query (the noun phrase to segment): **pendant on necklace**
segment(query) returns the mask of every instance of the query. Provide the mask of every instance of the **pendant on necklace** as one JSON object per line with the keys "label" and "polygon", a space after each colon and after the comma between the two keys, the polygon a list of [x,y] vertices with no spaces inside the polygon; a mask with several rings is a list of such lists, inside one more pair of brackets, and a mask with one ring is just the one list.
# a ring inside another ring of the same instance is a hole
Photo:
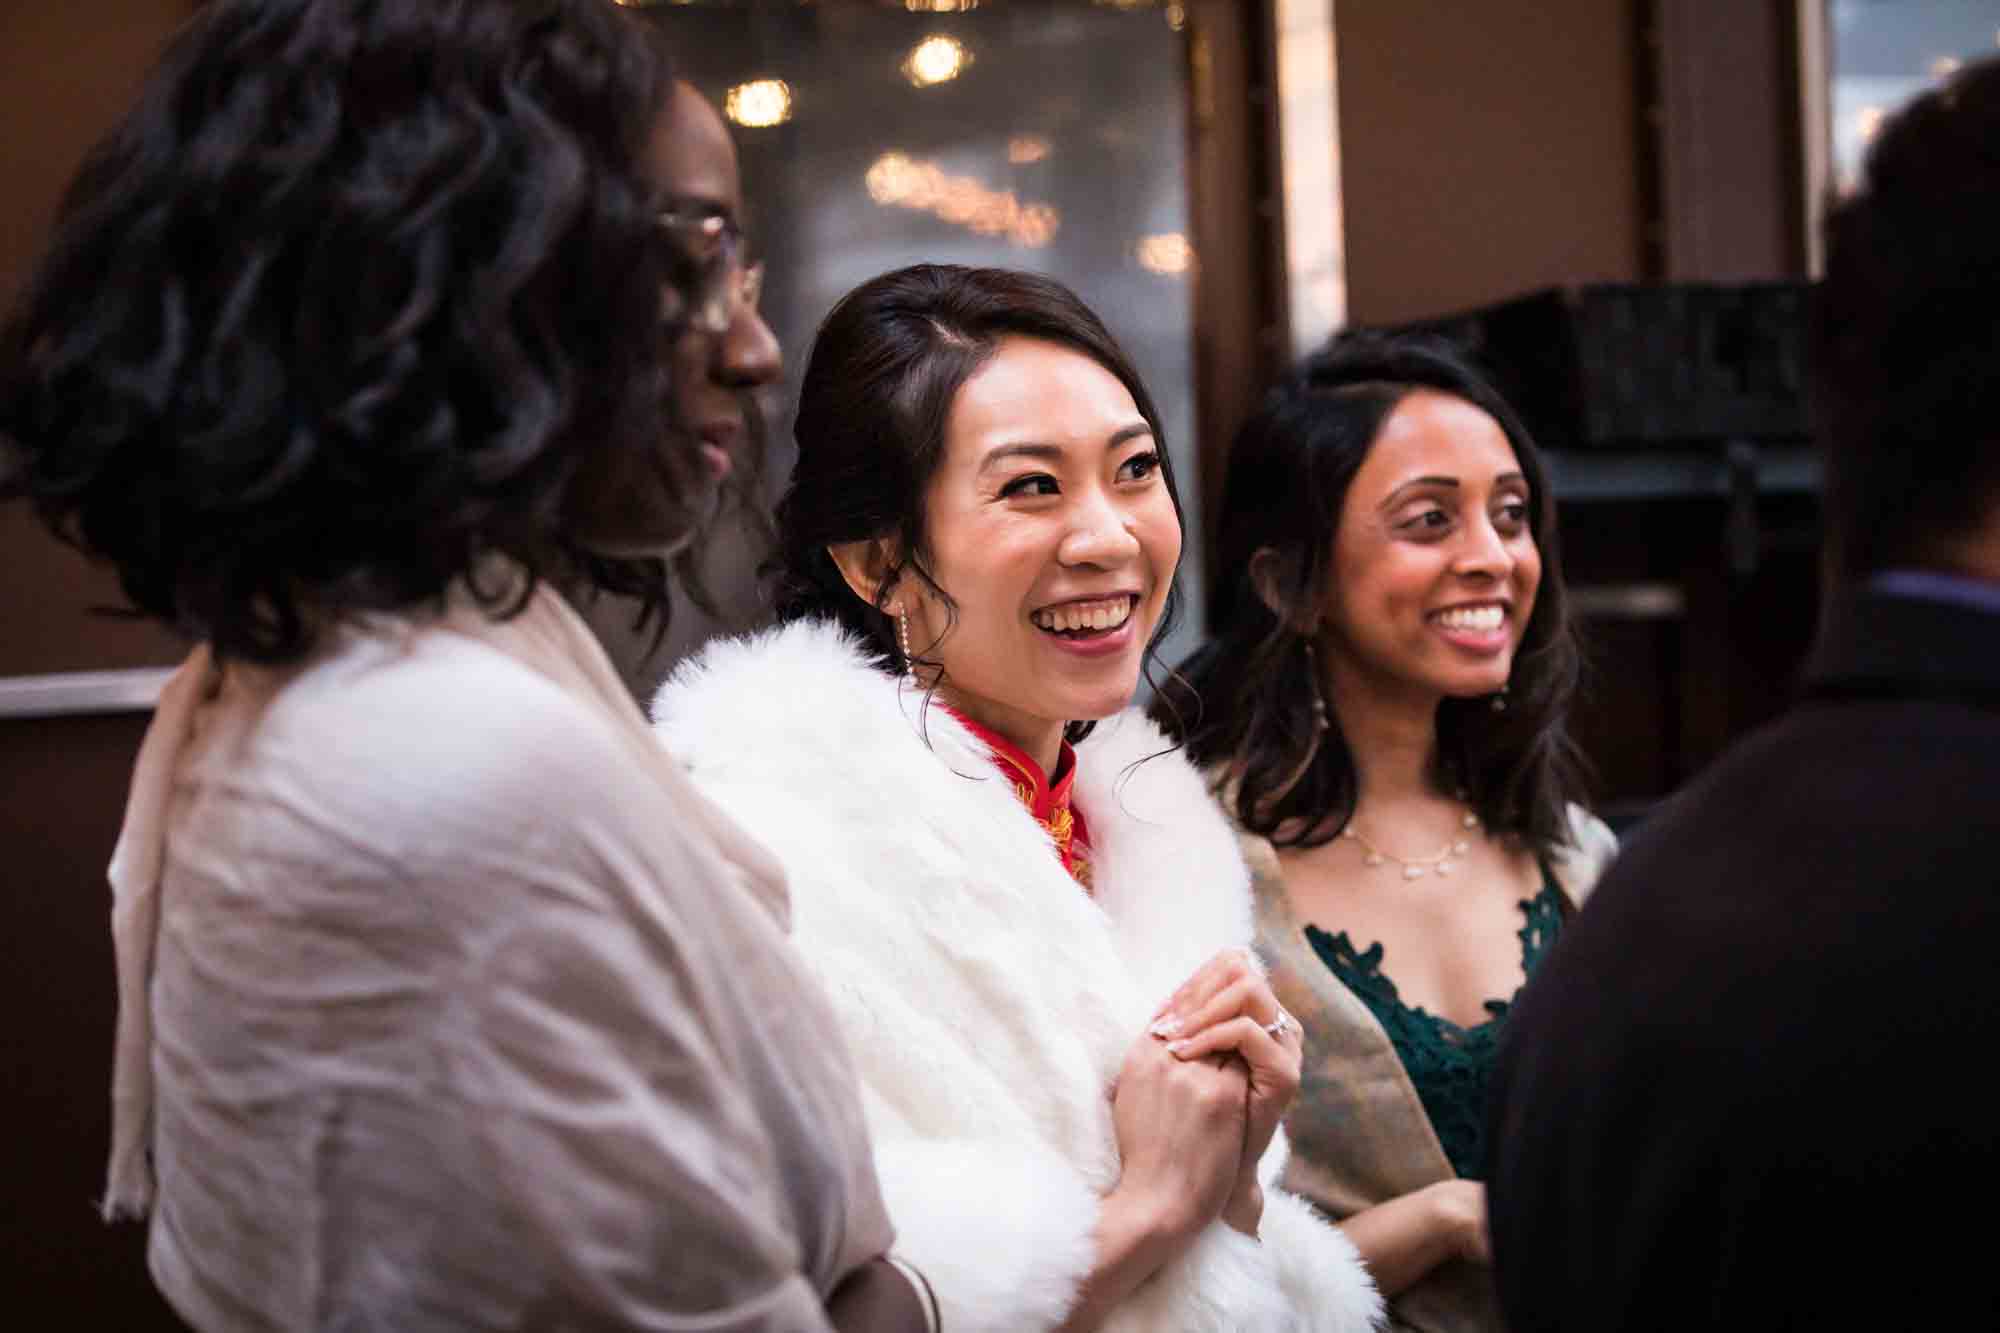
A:
{"label": "pendant on necklace", "polygon": [[[1366,867],[1378,868],[1393,860],[1405,880],[1414,882],[1431,873],[1447,878],[1470,849],[1470,841],[1466,838],[1455,838],[1433,857],[1410,861],[1381,852],[1356,829],[1351,819],[1340,831],[1339,837],[1356,842],[1362,851]],[[1479,828],[1479,815],[1469,810],[1462,816],[1461,825],[1466,829]]]}

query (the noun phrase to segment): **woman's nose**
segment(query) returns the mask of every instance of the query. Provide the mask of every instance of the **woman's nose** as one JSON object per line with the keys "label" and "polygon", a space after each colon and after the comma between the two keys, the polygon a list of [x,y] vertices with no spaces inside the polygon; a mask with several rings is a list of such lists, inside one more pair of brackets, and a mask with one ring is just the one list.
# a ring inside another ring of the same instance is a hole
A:
{"label": "woman's nose", "polygon": [[1058,553],[1064,563],[1102,565],[1118,563],[1131,558],[1139,549],[1138,539],[1133,529],[1133,518],[1108,495],[1098,491],[1080,501],[1073,511],[1073,520]]}
{"label": "woman's nose", "polygon": [[1513,569],[1514,557],[1505,538],[1497,529],[1491,520],[1482,516],[1468,526],[1455,566],[1459,573],[1470,575],[1478,574],[1502,579]]}

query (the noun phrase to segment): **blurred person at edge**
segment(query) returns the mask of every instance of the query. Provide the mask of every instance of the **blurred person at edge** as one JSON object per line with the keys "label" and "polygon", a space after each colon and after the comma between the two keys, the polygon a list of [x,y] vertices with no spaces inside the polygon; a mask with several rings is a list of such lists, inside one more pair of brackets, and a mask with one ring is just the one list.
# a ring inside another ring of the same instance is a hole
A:
{"label": "blurred person at edge", "polygon": [[1421,340],[1355,333],[1308,361],[1267,394],[1232,443],[1219,534],[1218,634],[1161,693],[1153,715],[1186,737],[1240,831],[1275,992],[1306,1027],[1302,1089],[1285,1121],[1294,1152],[1285,1182],[1340,1223],[1388,1298],[1392,1327],[1432,1333],[1499,1333],[1486,1229],[1486,1087],[1511,1000],[1559,938],[1615,846],[1609,830],[1574,802],[1580,784],[1566,728],[1579,665],[1556,548],[1555,511],[1538,451],[1507,403],[1451,348]]}
{"label": "blurred person at edge", "polygon": [[1519,1003],[1495,1082],[1494,1133],[1506,1147],[1492,1175],[1492,1226],[1499,1294],[1514,1333],[1568,1330],[1985,1329],[2000,1327],[1984,1201],[2000,1194],[2000,1138],[1985,1058],[2000,1045],[1993,958],[2000,931],[2000,335],[2000,58],[1973,64],[1887,121],[1868,152],[1861,190],[1831,208],[1813,332],[1813,378],[1826,471],[1826,576],[1819,628],[1793,711],[1738,745],[1636,830],[1585,914]]}
{"label": "blurred person at edge", "polygon": [[1172,605],[1183,520],[1157,412],[1128,357],[1076,294],[1040,274],[920,264],[875,277],[841,298],[820,327],[803,377],[793,481],[778,507],[777,629],[712,646],[673,675],[654,703],[659,734],[699,787],[773,849],[793,883],[798,946],[833,998],[860,1071],[884,1192],[905,1246],[934,1283],[947,1325],[963,1333],[1093,1329],[1182,1333],[1361,1333],[1380,1305],[1347,1240],[1274,1182],[1285,1155],[1277,1121],[1297,1086],[1298,1023],[1277,1006],[1252,955],[1247,872],[1199,776],[1129,702]]}
{"label": "blurred person at edge", "polygon": [[[763,264],[748,261],[737,156],[722,117],[694,88],[682,82],[676,90],[678,136],[672,162],[682,242],[715,261],[727,260],[741,275],[737,286],[751,317],[722,321],[727,312],[712,312],[720,336],[684,336],[674,343],[672,366],[679,421],[696,440],[707,465],[720,473],[720,483],[705,490],[692,519],[702,527],[705,540],[684,542],[669,554],[676,600],[696,613],[668,624],[672,605],[591,585],[566,585],[577,609],[600,640],[626,684],[640,697],[659,684],[660,666],[724,625],[759,617],[756,606],[736,600],[735,566],[753,564],[771,540],[765,424],[761,391],[780,378],[779,348],[768,326],[756,314],[763,283]],[[614,494],[603,497],[614,507],[623,498]]]}
{"label": "blurred person at edge", "polygon": [[691,542],[742,431],[725,400],[778,369],[737,232],[735,158],[715,112],[675,79],[651,28],[604,0],[215,0],[177,36],[126,119],[94,152],[71,188],[49,252],[0,337],[0,419],[9,484],[58,533],[114,566],[133,605],[196,643],[165,691],[139,757],[111,874],[120,999],[107,1215],[150,1214],[149,1268],[175,1310],[200,1329],[626,1327],[751,1330],[933,1326],[921,1275],[886,1256],[892,1238],[841,1033],[788,941],[788,892],[777,866],[669,763],[556,582],[665,601],[668,553]]}

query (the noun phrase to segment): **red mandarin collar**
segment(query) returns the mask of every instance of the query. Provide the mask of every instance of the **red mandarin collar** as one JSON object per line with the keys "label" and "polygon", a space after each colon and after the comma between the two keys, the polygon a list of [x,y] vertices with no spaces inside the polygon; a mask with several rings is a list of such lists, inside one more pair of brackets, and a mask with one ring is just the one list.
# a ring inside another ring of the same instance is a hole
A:
{"label": "red mandarin collar", "polygon": [[1091,859],[1087,828],[1082,812],[1072,805],[1071,795],[1076,769],[1075,748],[1065,739],[1061,744],[1053,779],[1019,746],[949,705],[946,709],[991,750],[993,756],[1010,779],[1017,797],[1049,835],[1062,865],[1087,892],[1091,886]]}

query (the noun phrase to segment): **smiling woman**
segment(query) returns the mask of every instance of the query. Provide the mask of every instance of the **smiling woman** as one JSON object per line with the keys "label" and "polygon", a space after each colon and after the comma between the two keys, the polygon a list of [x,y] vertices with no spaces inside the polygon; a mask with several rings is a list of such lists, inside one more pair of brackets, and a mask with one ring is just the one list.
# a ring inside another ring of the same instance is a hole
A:
{"label": "smiling woman", "polygon": [[864,283],[826,317],[804,375],[795,478],[780,507],[779,630],[713,648],[670,679],[655,705],[658,730],[704,791],[779,853],[793,890],[795,938],[834,1000],[865,1085],[871,1135],[900,1246],[932,1279],[950,1329],[1361,1330],[1380,1308],[1347,1240],[1274,1184],[1285,1154],[1276,1122],[1296,1089],[1298,1034],[1251,961],[1248,880],[1228,827],[1191,766],[1129,704],[1151,646],[1171,616],[1181,510],[1153,402],[1114,339],[1072,293],[1047,278],[1004,271],[919,265]]}
{"label": "smiling woman", "polygon": [[[992,726],[1052,770],[1068,720],[1105,717],[1130,703],[1141,662],[1167,604],[1181,547],[1180,513],[1151,424],[1118,374],[1071,346],[1035,337],[1003,336],[957,392],[946,419],[947,447],[924,491],[929,559],[920,566],[901,555],[894,538],[874,537],[832,543],[828,553],[854,596],[893,615],[924,680],[955,708]],[[969,603],[949,598],[946,587],[977,589]]]}
{"label": "smiling woman", "polygon": [[1220,530],[1219,635],[1166,691],[1161,719],[1198,718],[1186,740],[1242,829],[1275,994],[1305,1020],[1306,1089],[1286,1122],[1298,1151],[1288,1181],[1346,1229],[1390,1300],[1394,1326],[1438,1333],[1489,1333],[1500,1325],[1485,1272],[1485,1084],[1510,1000],[1587,892],[1610,849],[1609,831],[1570,802],[1578,784],[1565,726],[1579,659],[1567,619],[1546,476],[1532,442],[1504,401],[1446,347],[1355,334],[1270,392],[1233,444]]}

